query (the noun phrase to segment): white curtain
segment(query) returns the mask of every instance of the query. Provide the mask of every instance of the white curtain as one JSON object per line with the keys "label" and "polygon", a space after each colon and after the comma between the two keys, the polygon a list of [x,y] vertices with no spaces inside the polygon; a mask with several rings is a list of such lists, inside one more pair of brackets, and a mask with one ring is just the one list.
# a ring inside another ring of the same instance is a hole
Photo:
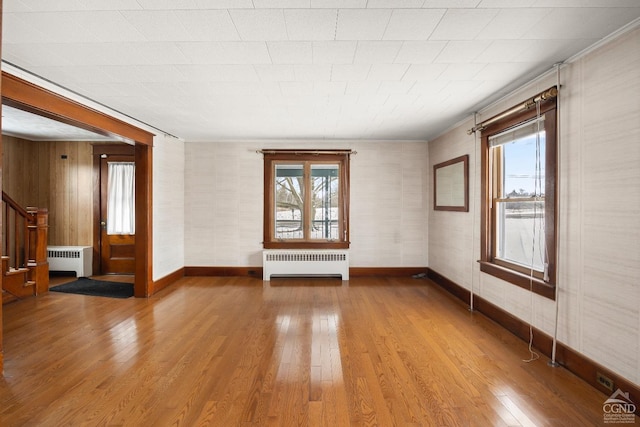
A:
{"label": "white curtain", "polygon": [[108,162],[108,169],[107,211],[107,234],[112,235],[124,235],[135,234],[135,163],[131,162]]}

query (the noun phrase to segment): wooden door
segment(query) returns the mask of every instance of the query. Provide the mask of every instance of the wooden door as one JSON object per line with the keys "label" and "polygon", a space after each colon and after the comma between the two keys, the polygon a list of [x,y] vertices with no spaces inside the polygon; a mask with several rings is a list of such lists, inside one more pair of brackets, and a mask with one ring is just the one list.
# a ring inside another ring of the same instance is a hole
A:
{"label": "wooden door", "polygon": [[109,171],[108,164],[111,162],[134,162],[135,158],[131,155],[103,155],[100,160],[100,270],[102,274],[135,274],[135,234],[109,234],[107,225],[109,220],[108,213],[108,198],[109,190],[108,186],[109,178]]}

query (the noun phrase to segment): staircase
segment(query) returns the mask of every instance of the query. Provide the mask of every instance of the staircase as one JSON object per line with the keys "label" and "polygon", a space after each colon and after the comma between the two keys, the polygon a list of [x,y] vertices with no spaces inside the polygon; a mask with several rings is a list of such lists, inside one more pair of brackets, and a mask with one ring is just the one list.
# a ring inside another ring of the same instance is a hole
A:
{"label": "staircase", "polygon": [[2,256],[2,267],[3,277],[2,281],[3,293],[3,304],[6,298],[10,302],[14,300],[36,295],[35,288],[35,281],[29,279],[31,270],[28,268],[17,268],[17,269],[9,267],[9,260],[11,259],[7,256]]}
{"label": "staircase", "polygon": [[22,208],[4,192],[2,192],[3,211],[2,256],[2,305],[21,299],[47,292],[49,284],[47,254],[48,213],[46,209],[30,208]]}

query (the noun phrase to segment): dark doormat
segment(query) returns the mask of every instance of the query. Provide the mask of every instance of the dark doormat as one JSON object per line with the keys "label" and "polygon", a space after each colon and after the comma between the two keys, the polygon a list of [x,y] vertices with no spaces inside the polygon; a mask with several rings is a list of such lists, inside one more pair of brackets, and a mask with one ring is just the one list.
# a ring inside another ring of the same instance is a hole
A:
{"label": "dark doormat", "polygon": [[48,290],[55,292],[58,292],[107,297],[118,298],[128,298],[134,296],[133,284],[96,280],[84,277],[80,277],[76,281],[52,287]]}

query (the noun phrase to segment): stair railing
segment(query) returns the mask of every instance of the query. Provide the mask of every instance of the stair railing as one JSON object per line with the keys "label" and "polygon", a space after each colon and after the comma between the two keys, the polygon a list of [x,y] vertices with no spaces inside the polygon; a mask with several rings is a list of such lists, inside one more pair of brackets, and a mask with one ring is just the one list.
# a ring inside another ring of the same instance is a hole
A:
{"label": "stair railing", "polygon": [[2,196],[4,206],[3,237],[2,247],[3,255],[9,256],[9,267],[13,269],[28,268],[32,271],[31,277],[36,283],[37,293],[46,292],[48,288],[48,272],[47,251],[48,229],[48,209],[30,207],[24,209],[3,191]]}

